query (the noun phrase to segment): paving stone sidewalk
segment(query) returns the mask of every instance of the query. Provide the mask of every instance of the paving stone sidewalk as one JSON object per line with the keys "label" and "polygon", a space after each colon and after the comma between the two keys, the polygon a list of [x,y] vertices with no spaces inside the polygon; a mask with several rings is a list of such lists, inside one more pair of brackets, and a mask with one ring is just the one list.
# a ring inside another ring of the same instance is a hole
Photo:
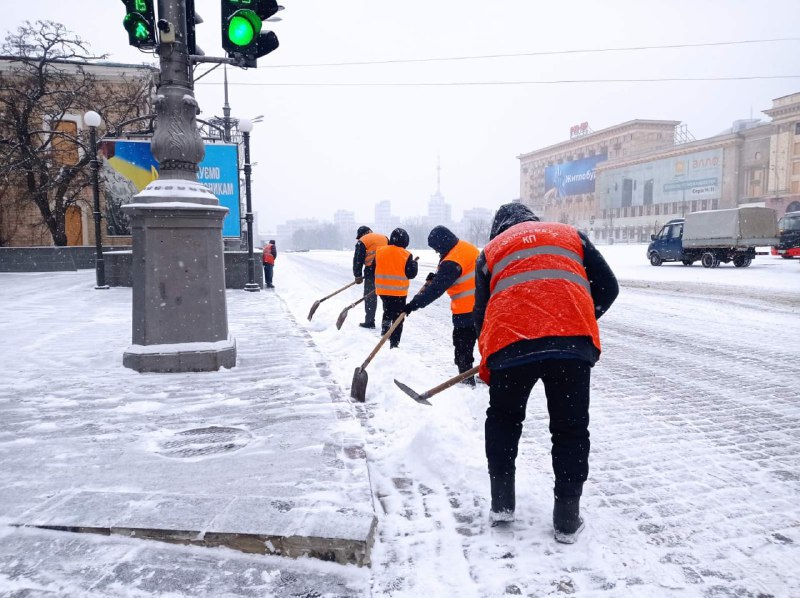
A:
{"label": "paving stone sidewalk", "polygon": [[[0,357],[4,373],[0,381],[0,524],[30,526],[154,538],[176,542],[230,547],[249,552],[313,556],[342,563],[368,564],[375,522],[361,429],[346,398],[328,373],[313,343],[274,293],[228,292],[231,329],[238,346],[237,368],[213,373],[173,374],[139,374],[122,367],[122,353],[130,341],[130,289],[93,290],[90,276],[82,273],[4,274],[0,284],[0,307],[2,311]],[[0,551],[0,575],[14,576],[7,568],[8,550]],[[85,305],[85,313],[70,313],[61,306]],[[32,536],[14,536],[19,543]]]}

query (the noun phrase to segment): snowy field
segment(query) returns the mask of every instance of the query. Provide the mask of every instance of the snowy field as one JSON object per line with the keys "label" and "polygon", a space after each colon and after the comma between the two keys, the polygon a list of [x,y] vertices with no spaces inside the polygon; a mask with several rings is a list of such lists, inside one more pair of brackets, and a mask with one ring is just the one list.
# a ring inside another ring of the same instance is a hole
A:
{"label": "snowy field", "polygon": [[[600,323],[604,353],[593,372],[590,475],[581,505],[588,526],[575,546],[558,545],[552,540],[552,480],[546,410],[541,387],[533,390],[517,463],[517,520],[513,532],[500,535],[488,527],[489,487],[483,448],[483,421],[489,389],[452,388],[433,398],[431,407],[416,404],[392,384],[395,377],[421,392],[454,375],[449,308],[446,297],[408,318],[399,350],[384,349],[370,365],[366,403],[351,406],[362,424],[378,528],[370,580],[352,567],[302,562],[309,583],[321,579],[314,593],[284,593],[267,584],[269,575],[251,571],[281,569],[280,558],[239,556],[228,550],[169,547],[126,538],[74,540],[69,563],[55,563],[42,547],[58,532],[28,532],[39,552],[4,561],[0,547],[0,596],[197,596],[283,596],[468,597],[573,595],[583,597],[800,597],[800,431],[800,261],[760,255],[749,268],[649,265],[642,245],[600,246],[621,282],[621,296]],[[84,393],[101,377],[121,377],[128,392],[144,394],[153,381],[120,368],[130,325],[130,289],[111,289],[106,296],[92,289],[93,271],[74,274],[0,275],[0,310],[20,320],[4,323],[0,362],[18,364],[29,349],[43,365],[66,359],[74,372],[46,367],[17,380],[20,386],[73,384],[88,366]],[[280,253],[275,269],[276,294],[312,338],[337,384],[347,396],[353,374],[378,340],[378,333],[357,327],[363,316],[361,305],[352,310],[341,331],[334,326],[340,310],[360,296],[355,287],[323,303],[310,323],[305,319],[312,302],[352,280],[351,252]],[[110,570],[119,560],[172,562],[168,591],[145,578],[121,579],[98,593],[75,581],[96,569]],[[266,296],[229,290],[229,324],[243,355],[269,351],[269,329],[257,337],[253,301],[268,301]],[[245,402],[251,380],[224,372],[180,377],[180,384],[195,393],[223,379],[225,390]],[[45,295],[21,297],[15,291],[45,277],[69,288],[54,306]],[[69,313],[75,335],[37,330],[44,317]],[[37,588],[26,582],[47,566],[63,572],[63,583]],[[81,319],[91,307],[90,324],[108,323],[124,332],[100,339]],[[413,293],[436,264],[435,253],[423,251]],[[0,545],[32,546],[13,529],[0,527]],[[203,571],[205,593],[197,591],[185,571]],[[93,358],[100,345],[117,361]],[[0,397],[0,433],[3,405],[14,405],[13,397]],[[206,574],[216,568],[231,579]]]}

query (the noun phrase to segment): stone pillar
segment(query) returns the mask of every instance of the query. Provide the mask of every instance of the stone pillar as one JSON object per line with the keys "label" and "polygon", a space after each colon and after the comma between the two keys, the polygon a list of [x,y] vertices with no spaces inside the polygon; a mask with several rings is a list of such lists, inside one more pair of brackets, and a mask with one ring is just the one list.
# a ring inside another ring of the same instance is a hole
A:
{"label": "stone pillar", "polygon": [[124,209],[131,218],[133,257],[132,345],[123,354],[123,365],[141,372],[170,372],[207,371],[236,366],[236,345],[228,331],[226,303],[222,222],[227,210],[208,189],[196,181],[197,164],[204,158],[204,147],[196,125],[197,103],[194,97],[190,63],[187,53],[185,3],[181,0],[158,0],[159,18],[168,21],[175,34],[175,42],[159,45],[160,79],[154,104],[157,117],[151,150],[159,165],[160,178],[150,184]]}

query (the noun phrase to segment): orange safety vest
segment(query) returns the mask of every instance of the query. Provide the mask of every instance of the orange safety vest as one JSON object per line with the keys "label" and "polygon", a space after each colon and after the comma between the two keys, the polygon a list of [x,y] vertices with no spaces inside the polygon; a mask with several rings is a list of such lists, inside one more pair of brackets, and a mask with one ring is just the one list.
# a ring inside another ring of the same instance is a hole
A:
{"label": "orange safety vest", "polygon": [[482,373],[487,372],[486,361],[491,355],[511,344],[523,340],[557,336],[589,336],[597,349],[601,348],[598,328],[589,282],[583,264],[583,245],[577,231],[570,226],[557,223],[525,222],[513,226],[488,243],[484,249],[491,291],[479,340]]}
{"label": "orange safety vest", "polygon": [[359,240],[364,244],[366,249],[365,266],[369,267],[373,265],[375,259],[376,249],[379,247],[388,245],[388,238],[378,233],[372,232],[362,236]]}
{"label": "orange safety vest", "polygon": [[464,314],[473,312],[475,300],[475,268],[477,259],[480,253],[476,246],[460,239],[455,246],[445,257],[442,261],[453,261],[460,266],[462,275],[446,290],[451,299],[451,310],[453,314]]}
{"label": "orange safety vest", "polygon": [[410,252],[400,247],[389,245],[377,248],[375,263],[375,287],[377,295],[404,297],[408,295],[409,281],[405,274],[405,268]]}
{"label": "orange safety vest", "polygon": [[274,264],[275,259],[271,252],[273,247],[271,243],[264,247],[263,254],[263,263],[270,264]]}

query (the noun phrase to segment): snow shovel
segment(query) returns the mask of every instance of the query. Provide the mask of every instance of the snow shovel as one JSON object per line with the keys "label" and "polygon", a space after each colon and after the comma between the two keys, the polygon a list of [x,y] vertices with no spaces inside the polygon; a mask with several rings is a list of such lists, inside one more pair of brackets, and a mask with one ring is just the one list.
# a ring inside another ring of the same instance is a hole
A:
{"label": "snow shovel", "polygon": [[478,373],[480,366],[476,366],[452,378],[429,390],[419,394],[405,384],[395,379],[394,382],[404,392],[419,403],[431,406],[431,404],[427,399],[440,392]]}
{"label": "snow shovel", "polygon": [[336,328],[340,330],[345,320],[350,309],[356,306],[362,302],[371,295],[372,295],[376,292],[373,290],[355,302],[354,302],[342,310],[337,319],[336,324]]}
{"label": "snow shovel", "polygon": [[326,300],[354,285],[358,283],[354,281],[350,283],[339,289],[327,296],[315,301],[310,310],[308,315],[308,319],[310,322],[315,312],[321,303]]}
{"label": "snow shovel", "polygon": [[351,391],[350,396],[354,399],[360,402],[364,402],[368,378],[366,368],[386,341],[394,331],[403,321],[406,315],[405,313],[401,313],[388,330],[381,338],[376,346],[361,366],[355,369],[351,386]]}

